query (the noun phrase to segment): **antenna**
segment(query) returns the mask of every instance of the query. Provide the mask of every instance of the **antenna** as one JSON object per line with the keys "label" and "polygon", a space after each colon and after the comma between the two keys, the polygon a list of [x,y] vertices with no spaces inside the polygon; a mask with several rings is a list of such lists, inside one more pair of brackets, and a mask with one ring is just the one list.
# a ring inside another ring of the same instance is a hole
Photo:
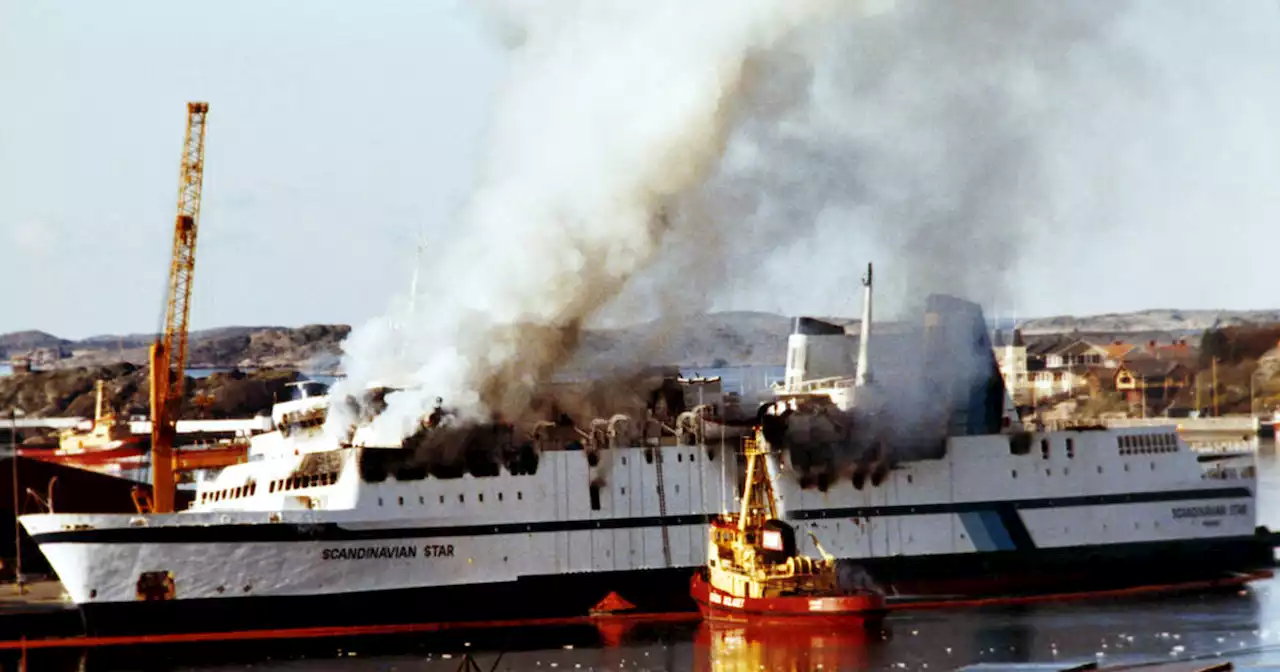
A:
{"label": "antenna", "polygon": [[861,278],[864,289],[863,310],[857,367],[855,383],[857,387],[865,387],[873,381],[869,365],[869,343],[872,314],[872,264],[868,262],[866,274]]}
{"label": "antenna", "polygon": [[415,316],[420,271],[423,252],[425,248],[425,238],[420,231],[417,245],[409,295],[409,303],[408,310],[410,317]]}

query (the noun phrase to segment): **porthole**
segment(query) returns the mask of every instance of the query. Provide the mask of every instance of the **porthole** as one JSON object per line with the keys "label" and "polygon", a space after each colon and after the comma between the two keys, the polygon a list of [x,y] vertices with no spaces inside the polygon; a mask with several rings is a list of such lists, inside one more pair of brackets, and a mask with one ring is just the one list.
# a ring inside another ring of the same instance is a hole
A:
{"label": "porthole", "polygon": [[421,505],[425,505],[425,499],[423,496],[419,496],[419,504]]}
{"label": "porthole", "polygon": [[1012,470],[1011,472],[1012,478],[1014,478],[1016,479],[1018,474],[1016,470]]}
{"label": "porthole", "polygon": [[444,499],[445,501],[444,495],[440,495],[439,498],[439,503],[442,504],[444,503]]}
{"label": "porthole", "polygon": [[911,474],[907,474],[907,481],[909,484],[913,483],[913,475]]}
{"label": "porthole", "polygon": [[398,505],[403,507],[404,503],[404,498],[402,497],[398,497]]}
{"label": "porthole", "polygon": [[383,498],[379,497],[377,501],[378,502],[378,506],[383,506]]}
{"label": "porthole", "polygon": [[522,500],[522,492],[520,492],[518,491],[517,495],[517,499],[520,500]]}
{"label": "porthole", "polygon": [[463,503],[464,501],[464,494],[460,493],[458,496],[458,499],[460,503]]}
{"label": "porthole", "polygon": [[498,499],[500,502],[503,501],[504,497],[502,492],[498,493]]}
{"label": "porthole", "polygon": [[483,503],[484,499],[483,493],[479,493],[478,496],[478,501]]}
{"label": "porthole", "polygon": [[1103,472],[1103,468],[1100,464],[1098,467],[1097,465],[1097,473],[1102,474]]}

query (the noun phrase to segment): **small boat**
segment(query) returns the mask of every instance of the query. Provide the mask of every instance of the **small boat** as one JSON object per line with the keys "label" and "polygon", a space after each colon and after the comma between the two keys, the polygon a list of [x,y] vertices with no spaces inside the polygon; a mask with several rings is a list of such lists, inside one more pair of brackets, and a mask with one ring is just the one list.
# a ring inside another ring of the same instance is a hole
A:
{"label": "small boat", "polygon": [[884,593],[870,586],[844,589],[840,586],[837,559],[822,548],[815,534],[809,532],[821,559],[798,554],[794,527],[778,518],[778,508],[772,483],[778,469],[776,456],[771,455],[767,443],[757,430],[756,438],[745,440],[746,477],[742,502],[738,514],[720,514],[712,519],[709,528],[707,564],[695,574],[691,582],[691,594],[706,619],[737,621],[775,619],[833,622],[866,622],[882,616],[886,610]]}
{"label": "small boat", "polygon": [[[149,464],[150,435],[135,432],[129,419],[108,406],[104,396],[104,381],[96,381],[96,401],[93,422],[88,430],[74,428],[63,431],[59,436],[59,445],[55,448],[19,448],[18,455],[22,457],[92,471],[111,476],[128,476],[141,471]],[[243,440],[185,445],[174,453],[174,470],[180,472],[219,468],[248,461],[248,443]]]}

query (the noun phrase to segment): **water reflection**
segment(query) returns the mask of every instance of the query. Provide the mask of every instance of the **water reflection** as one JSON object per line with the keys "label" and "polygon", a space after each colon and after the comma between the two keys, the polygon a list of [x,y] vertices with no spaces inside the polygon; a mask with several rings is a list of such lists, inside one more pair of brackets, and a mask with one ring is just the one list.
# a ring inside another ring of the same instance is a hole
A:
{"label": "water reflection", "polygon": [[883,647],[874,646],[886,642],[890,635],[888,629],[806,625],[764,624],[740,624],[703,622],[696,632],[694,668],[698,672],[757,672],[764,670],[783,672],[793,671],[863,669],[871,665],[873,654],[881,652]]}

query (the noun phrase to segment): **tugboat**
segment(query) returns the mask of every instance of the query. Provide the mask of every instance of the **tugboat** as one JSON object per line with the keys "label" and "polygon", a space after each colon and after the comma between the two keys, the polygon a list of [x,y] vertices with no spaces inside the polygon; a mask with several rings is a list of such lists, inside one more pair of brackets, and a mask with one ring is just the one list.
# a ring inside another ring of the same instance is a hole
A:
{"label": "tugboat", "polygon": [[830,623],[865,622],[879,619],[886,612],[884,592],[870,586],[841,589],[836,558],[823,548],[814,534],[810,533],[821,560],[798,554],[794,528],[778,518],[778,506],[772,480],[777,474],[777,460],[758,428],[755,439],[745,439],[746,479],[741,505],[738,514],[720,514],[710,520],[707,565],[694,574],[691,584],[691,594],[705,618],[713,620],[748,621],[780,619]]}

